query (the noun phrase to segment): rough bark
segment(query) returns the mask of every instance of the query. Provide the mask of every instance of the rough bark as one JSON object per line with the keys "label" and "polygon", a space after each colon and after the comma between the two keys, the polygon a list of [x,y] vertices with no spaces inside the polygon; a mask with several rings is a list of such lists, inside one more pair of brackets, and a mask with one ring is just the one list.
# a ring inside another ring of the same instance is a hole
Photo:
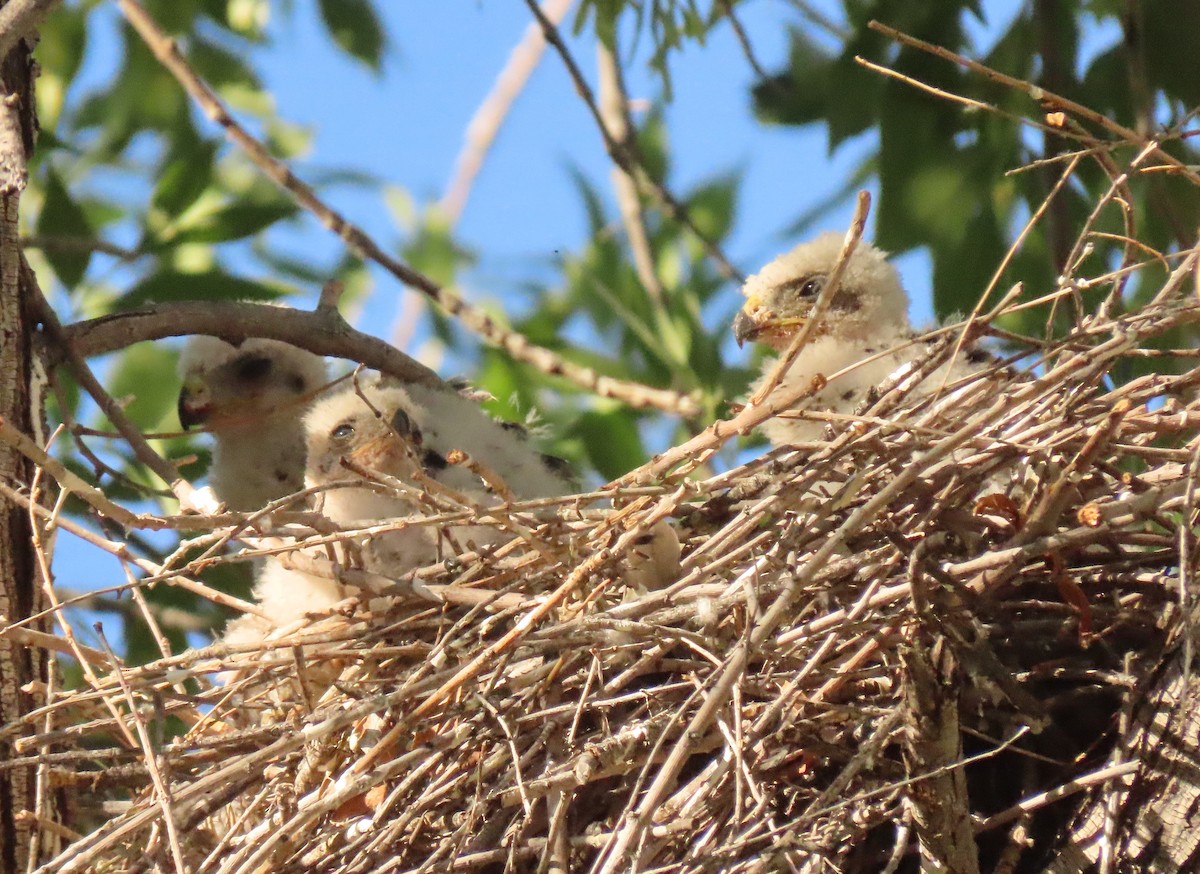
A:
{"label": "rough bark", "polygon": [[1178,645],[1153,692],[1138,707],[1131,727],[1114,754],[1115,764],[1133,760],[1139,769],[1129,778],[1107,784],[1086,802],[1060,853],[1047,870],[1056,874],[1086,871],[1200,871],[1200,831],[1195,824],[1200,806],[1200,677],[1185,669],[1186,647]]}
{"label": "rough bark", "polygon": [[[31,333],[25,314],[28,291],[25,284],[18,233],[19,200],[27,179],[26,162],[32,151],[36,125],[32,86],[34,71],[29,41],[19,38],[0,66],[0,212],[0,417],[26,433],[31,433],[30,395]],[[0,504],[0,627],[30,615],[36,600],[30,527],[27,513],[13,504]],[[24,870],[30,834],[29,823],[21,818],[21,812],[34,809],[34,770],[17,768],[0,771],[0,873]],[[0,725],[10,725],[30,709],[32,701],[22,687],[41,677],[45,665],[36,663],[29,650],[8,639],[0,637]],[[19,488],[29,485],[31,472],[28,463],[14,450],[0,446],[0,479]],[[0,749],[0,757],[9,757],[12,750]]]}

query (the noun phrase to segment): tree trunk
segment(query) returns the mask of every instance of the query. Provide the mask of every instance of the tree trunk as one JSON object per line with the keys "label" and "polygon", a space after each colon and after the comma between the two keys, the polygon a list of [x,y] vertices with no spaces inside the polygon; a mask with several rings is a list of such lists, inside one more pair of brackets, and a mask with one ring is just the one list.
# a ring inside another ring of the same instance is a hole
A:
{"label": "tree trunk", "polygon": [[1200,831],[1195,827],[1196,811],[1200,801],[1200,679],[1184,665],[1189,648],[1181,641],[1170,655],[1165,672],[1137,709],[1131,727],[1110,762],[1115,765],[1134,760],[1139,767],[1131,777],[1106,784],[1084,805],[1065,844],[1048,870],[1052,874],[1073,874],[1080,871],[1195,871],[1200,865]]}
{"label": "tree trunk", "polygon": [[[25,433],[33,433],[30,407],[31,323],[26,317],[29,294],[18,234],[19,200],[27,179],[26,163],[32,151],[36,127],[33,87],[34,72],[29,41],[20,39],[0,64],[0,231],[0,416]],[[30,616],[37,601],[30,524],[25,509],[0,502],[0,627]],[[21,812],[34,810],[35,768],[16,768],[0,771],[0,874],[24,871],[31,831],[28,821],[22,821]],[[42,676],[45,665],[25,647],[0,636],[0,725],[11,725],[30,709],[33,700],[23,687]],[[18,489],[30,485],[30,464],[12,448],[0,445],[0,479]],[[13,750],[0,748],[0,757],[11,758]]]}

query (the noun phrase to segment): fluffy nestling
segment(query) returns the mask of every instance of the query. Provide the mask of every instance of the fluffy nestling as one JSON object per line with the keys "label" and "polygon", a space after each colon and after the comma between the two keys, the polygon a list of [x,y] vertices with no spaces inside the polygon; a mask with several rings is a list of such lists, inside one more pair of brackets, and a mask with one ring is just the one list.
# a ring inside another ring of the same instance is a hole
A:
{"label": "fluffy nestling", "polygon": [[178,369],[183,384],[178,400],[179,419],[185,430],[201,424],[213,433],[214,442],[210,484],[216,496],[232,510],[253,511],[304,486],[305,443],[300,420],[316,393],[327,383],[324,358],[282,342],[252,337],[236,347],[216,337],[199,335],[191,337],[180,354]]}
{"label": "fluffy nestling", "polygon": [[[849,258],[839,286],[824,317],[784,377],[780,389],[809,386],[818,374],[830,380],[807,404],[807,409],[851,415],[872,392],[926,354],[928,345],[918,342],[907,318],[908,299],[896,271],[882,251],[862,240]],[[742,290],[747,300],[732,326],[739,345],[750,339],[782,352],[804,325],[841,251],[843,235],[832,231],[800,245],[777,258],[747,280]],[[778,416],[764,423],[764,431],[775,446],[821,439],[826,424],[821,420]],[[927,376],[917,391],[934,391],[946,381],[951,381],[979,369],[989,356],[971,348]],[[771,371],[776,359],[766,360],[763,374],[751,391],[756,391]],[[833,375],[854,364],[854,370],[834,379]]]}
{"label": "fluffy nestling", "polygon": [[[477,506],[503,501],[475,472],[448,459],[455,450],[463,452],[494,475],[514,497],[524,499],[569,494],[570,484],[528,443],[521,430],[490,418],[473,399],[450,388],[394,383],[371,377],[323,397],[306,416],[307,454],[306,485],[324,488],[316,499],[319,510],[342,527],[368,526],[383,520],[440,513],[431,502],[440,498],[455,510],[457,497]],[[272,622],[248,615],[230,624],[224,640],[237,643],[261,639],[267,632],[324,609],[356,593],[330,578],[283,566],[278,559],[267,560],[256,581],[255,596]],[[374,536],[360,547],[364,566],[373,573],[392,578],[455,553],[454,547],[482,546],[506,540],[511,534],[487,525],[414,525]],[[406,495],[372,483],[358,471],[391,477],[412,490]]]}

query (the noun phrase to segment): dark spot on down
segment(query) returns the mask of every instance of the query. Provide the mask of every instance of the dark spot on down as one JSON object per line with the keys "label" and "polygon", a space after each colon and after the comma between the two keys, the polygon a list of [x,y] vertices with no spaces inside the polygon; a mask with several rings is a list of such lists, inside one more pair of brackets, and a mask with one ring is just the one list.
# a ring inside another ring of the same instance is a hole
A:
{"label": "dark spot on down", "polygon": [[846,312],[854,312],[862,309],[862,303],[858,296],[846,290],[839,290],[835,295],[830,305],[831,310]]}
{"label": "dark spot on down", "polygon": [[448,467],[448,463],[446,459],[434,450],[430,449],[424,452],[422,456],[422,465],[426,470],[433,471],[438,471],[443,470]]}
{"label": "dark spot on down", "polygon": [[235,372],[238,379],[249,381],[260,380],[270,373],[273,363],[271,359],[263,356],[250,355],[239,359],[235,365]]}
{"label": "dark spot on down", "polygon": [[403,409],[397,409],[393,415],[390,423],[393,430],[403,437],[409,438],[414,444],[419,445],[422,443],[422,435],[419,429]]}
{"label": "dark spot on down", "polygon": [[973,364],[981,364],[991,362],[992,356],[987,350],[976,347],[966,350],[965,355],[967,362]]}
{"label": "dark spot on down", "polygon": [[843,401],[849,401],[853,399],[856,394],[855,390],[851,389],[843,393],[842,398]]}
{"label": "dark spot on down", "polygon": [[574,481],[574,470],[569,462],[559,457],[543,453],[540,457],[545,467],[555,474],[566,480],[570,481]]}
{"label": "dark spot on down", "polygon": [[522,437],[526,437],[528,433],[527,429],[519,423],[502,420],[498,420],[501,428],[505,430],[516,434]]}
{"label": "dark spot on down", "polygon": [[291,374],[287,381],[290,388],[297,393],[303,393],[307,388],[307,384],[303,377],[298,374]]}

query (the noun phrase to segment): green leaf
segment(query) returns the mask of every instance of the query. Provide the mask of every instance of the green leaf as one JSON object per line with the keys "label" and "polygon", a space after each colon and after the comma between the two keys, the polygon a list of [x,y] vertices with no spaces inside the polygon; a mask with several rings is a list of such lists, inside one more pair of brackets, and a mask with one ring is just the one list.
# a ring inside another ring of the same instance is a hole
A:
{"label": "green leaf", "polygon": [[211,182],[218,143],[212,141],[194,140],[179,145],[166,161],[152,196],[151,204],[169,215],[176,215],[194,203]]}
{"label": "green leaf", "polygon": [[253,203],[237,202],[203,215],[195,223],[181,228],[169,240],[173,243],[198,242],[209,243],[240,239],[256,234],[273,224],[296,213],[298,207],[291,201],[281,200],[269,203]]}
{"label": "green leaf", "polygon": [[636,467],[644,461],[645,453],[633,414],[625,408],[609,412],[589,411],[580,416],[572,430],[572,434],[582,440],[591,463],[606,479],[613,479]]}
{"label": "green leaf", "polygon": [[363,62],[377,72],[381,68],[382,55],[387,43],[386,35],[371,3],[367,0],[320,0],[319,6],[322,18],[334,42],[347,53]]}
{"label": "green leaf", "polygon": [[701,233],[711,240],[721,240],[729,231],[733,221],[737,190],[737,180],[730,175],[704,184],[693,191],[688,199],[687,208],[690,216]]}
{"label": "green leaf", "polygon": [[790,58],[788,68],[754,86],[752,92],[755,115],[765,122],[799,126],[823,120],[829,110],[828,99],[830,72],[833,60],[827,52],[812,42],[802,30],[794,29],[791,34]]}
{"label": "green leaf", "polygon": [[66,93],[79,69],[85,53],[87,32],[85,22],[86,12],[79,9],[60,8],[39,27],[39,39],[37,47],[37,59],[43,69],[37,83],[37,98],[41,124],[50,127],[56,121],[66,98]]}
{"label": "green leaf", "polygon": [[1200,0],[1147,0],[1144,6],[1145,33],[1143,38],[1146,69],[1152,84],[1190,108],[1200,102],[1200,77],[1196,73],[1194,61],[1200,54]]}
{"label": "green leaf", "polygon": [[220,89],[232,86],[241,86],[256,91],[262,90],[261,82],[256,75],[240,56],[214,43],[193,36],[189,43],[188,56],[191,63],[205,80],[215,88]]}
{"label": "green leaf", "polygon": [[165,343],[139,343],[130,347],[121,355],[109,374],[106,387],[114,398],[133,397],[132,402],[124,409],[130,417],[142,430],[154,431],[167,427],[173,420],[178,394],[178,385],[174,377],[176,353]]}
{"label": "green leaf", "polygon": [[210,271],[198,273],[187,273],[165,270],[155,274],[140,282],[115,302],[113,310],[128,310],[148,303],[164,301],[205,300],[248,300],[269,301],[277,299],[285,294],[287,290],[251,280],[233,276],[220,271]]}
{"label": "green leaf", "polygon": [[[36,231],[39,236],[75,239],[88,239],[92,237],[93,231],[81,206],[73,200],[54,167],[48,167],[43,206],[36,225]],[[47,247],[44,253],[61,282],[70,290],[81,282],[90,260],[91,252],[85,248],[76,251],[67,248]]]}

